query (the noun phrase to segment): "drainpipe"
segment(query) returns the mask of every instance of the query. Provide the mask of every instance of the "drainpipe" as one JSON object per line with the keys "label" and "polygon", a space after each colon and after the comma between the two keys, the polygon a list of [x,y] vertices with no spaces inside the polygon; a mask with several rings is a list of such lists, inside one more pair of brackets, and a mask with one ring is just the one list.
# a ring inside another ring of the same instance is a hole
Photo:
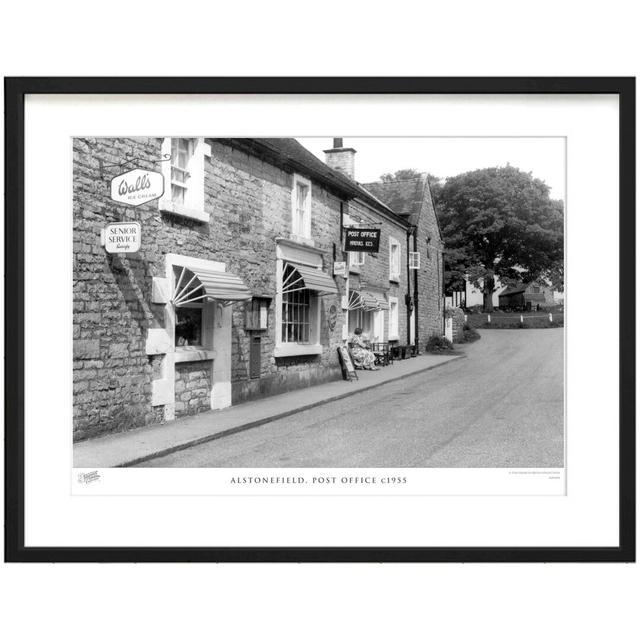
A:
{"label": "drainpipe", "polygon": [[[414,334],[415,338],[414,340],[416,353],[419,353],[419,304],[418,269],[414,269],[414,321]],[[417,231],[417,227],[413,227],[413,251],[417,253],[418,251]]]}
{"label": "drainpipe", "polygon": [[411,227],[407,229],[406,240],[406,256],[407,288],[407,292],[405,296],[405,301],[407,313],[407,337],[406,344],[410,346],[411,332],[411,271],[409,267],[409,261],[410,243]]}

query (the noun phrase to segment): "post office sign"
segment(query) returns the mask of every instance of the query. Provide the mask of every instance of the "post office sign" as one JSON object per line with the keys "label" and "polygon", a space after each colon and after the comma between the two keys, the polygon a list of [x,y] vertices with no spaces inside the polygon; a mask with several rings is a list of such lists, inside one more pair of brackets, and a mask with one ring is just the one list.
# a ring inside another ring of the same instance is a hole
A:
{"label": "post office sign", "polygon": [[344,251],[349,251],[373,253],[379,252],[380,228],[347,228],[346,231]]}
{"label": "post office sign", "polygon": [[107,253],[132,253],[136,252],[140,249],[141,241],[141,225],[137,222],[121,222],[107,225],[102,231],[102,242]]}
{"label": "post office sign", "polygon": [[131,206],[138,206],[159,198],[164,194],[164,178],[161,173],[153,171],[138,169],[134,169],[123,174],[118,175],[111,180],[111,199],[117,202]]}

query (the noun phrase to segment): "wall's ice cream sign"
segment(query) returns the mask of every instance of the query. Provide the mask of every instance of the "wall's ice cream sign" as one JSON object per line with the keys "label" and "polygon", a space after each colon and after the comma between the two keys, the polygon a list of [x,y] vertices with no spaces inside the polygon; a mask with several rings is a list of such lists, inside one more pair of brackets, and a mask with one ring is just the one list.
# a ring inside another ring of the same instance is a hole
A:
{"label": "wall's ice cream sign", "polygon": [[107,225],[102,231],[102,243],[108,253],[131,253],[136,252],[140,249],[141,239],[141,225],[137,222],[122,222]]}
{"label": "wall's ice cream sign", "polygon": [[157,172],[139,169],[134,169],[123,174],[114,177],[111,181],[111,197],[114,201],[131,206],[138,206],[161,197],[164,192],[164,178],[162,174]]}

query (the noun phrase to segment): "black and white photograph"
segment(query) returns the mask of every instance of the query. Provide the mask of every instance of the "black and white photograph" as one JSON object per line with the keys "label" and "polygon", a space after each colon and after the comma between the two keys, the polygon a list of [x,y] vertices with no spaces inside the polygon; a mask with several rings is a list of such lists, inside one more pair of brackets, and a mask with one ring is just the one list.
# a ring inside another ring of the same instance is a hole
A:
{"label": "black and white photograph", "polygon": [[[460,137],[332,137],[231,138],[166,136],[150,137],[73,137],[73,424],[74,468],[136,467],[245,469],[239,481],[247,482],[247,468],[394,469],[390,482],[404,484],[403,469],[440,468],[563,469],[565,465],[565,306],[565,225],[566,139],[560,136]],[[79,473],[79,482],[88,484],[95,476]]]}
{"label": "black and white photograph", "polygon": [[[24,95],[24,122],[14,107],[17,157],[7,198],[12,210],[6,289],[22,315],[7,317],[7,336],[16,336],[8,367],[26,374],[7,377],[9,404],[9,470],[18,491],[11,539],[19,557],[103,558],[150,561],[188,559],[243,561],[548,561],[630,558],[630,353],[627,283],[634,248],[629,228],[632,159],[627,81],[590,79],[352,80],[144,79],[14,81],[14,96]],[[603,312],[593,292],[606,293]]]}

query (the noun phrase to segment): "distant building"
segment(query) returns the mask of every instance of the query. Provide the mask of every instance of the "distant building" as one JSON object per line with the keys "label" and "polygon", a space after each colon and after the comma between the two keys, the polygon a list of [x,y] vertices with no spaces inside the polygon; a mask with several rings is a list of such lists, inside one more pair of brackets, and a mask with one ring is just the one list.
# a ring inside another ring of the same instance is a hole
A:
{"label": "distant building", "polygon": [[[409,295],[408,303],[401,299],[409,328],[409,344],[424,343],[430,336],[443,334],[444,290],[444,245],[436,214],[427,174],[423,173],[418,177],[406,180],[369,183],[362,186],[377,198],[391,208],[408,226],[408,232],[405,237],[398,239],[409,257],[413,256],[416,261],[407,269],[407,263],[403,260],[403,268],[409,275],[408,291]],[[399,246],[398,257],[402,255],[403,248]]]}
{"label": "distant building", "polygon": [[502,309],[509,309],[530,310],[534,309],[538,306],[542,308],[554,305],[554,301],[553,288],[542,282],[537,281],[526,284],[522,283],[517,285],[508,287],[501,292],[499,296],[499,307]]}

